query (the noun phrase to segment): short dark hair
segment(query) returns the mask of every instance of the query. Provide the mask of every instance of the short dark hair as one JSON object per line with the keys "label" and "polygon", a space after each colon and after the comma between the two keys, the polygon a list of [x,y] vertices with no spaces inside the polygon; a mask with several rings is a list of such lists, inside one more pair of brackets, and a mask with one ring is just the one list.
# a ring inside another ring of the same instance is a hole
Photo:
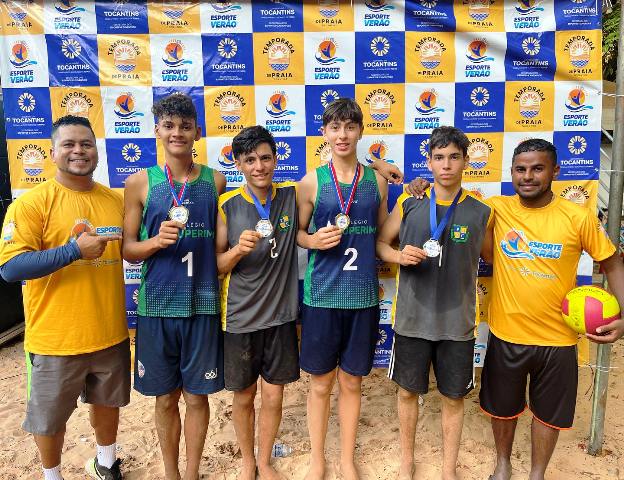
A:
{"label": "short dark hair", "polygon": [[537,138],[534,138],[523,141],[514,149],[512,159],[512,164],[517,155],[524,153],[536,151],[549,153],[554,166],[558,165],[557,164],[557,151],[555,146],[550,142],[546,140]]}
{"label": "short dark hair", "polygon": [[463,131],[455,127],[449,126],[442,126],[434,129],[431,134],[429,140],[429,155],[430,157],[434,148],[444,148],[454,143],[458,148],[462,150],[464,157],[467,155],[468,149],[470,142],[468,138]]}
{"label": "short dark hair", "polygon": [[322,118],[322,125],[325,126],[334,121],[350,121],[356,123],[363,128],[363,114],[361,108],[355,100],[351,98],[341,98],[336,100],[335,100],[328,105],[324,111]]}
{"label": "short dark hair", "polygon": [[191,97],[181,92],[176,92],[161,99],[155,103],[152,108],[152,112],[156,118],[156,122],[165,117],[179,117],[183,119],[193,119],[197,124],[197,111],[195,106]]}
{"label": "short dark hair", "polygon": [[66,115],[59,118],[53,122],[51,132],[51,136],[52,144],[54,144],[57,133],[59,128],[65,126],[77,125],[87,127],[90,131],[95,139],[95,134],[88,118],[83,117],[74,115]]}
{"label": "short dark hair", "polygon": [[259,125],[247,127],[240,131],[232,140],[232,152],[236,160],[242,155],[248,154],[254,151],[260,145],[267,142],[270,146],[274,156],[276,155],[276,143],[272,134],[265,128]]}

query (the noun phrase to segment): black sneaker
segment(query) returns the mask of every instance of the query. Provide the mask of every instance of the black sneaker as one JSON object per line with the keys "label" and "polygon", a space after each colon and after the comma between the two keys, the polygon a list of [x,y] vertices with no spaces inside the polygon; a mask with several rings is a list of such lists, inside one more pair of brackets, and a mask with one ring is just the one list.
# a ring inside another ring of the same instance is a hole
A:
{"label": "black sneaker", "polygon": [[85,470],[91,477],[102,480],[122,480],[123,478],[120,469],[121,459],[117,459],[109,469],[98,464],[97,456],[93,458],[88,460],[85,466]]}

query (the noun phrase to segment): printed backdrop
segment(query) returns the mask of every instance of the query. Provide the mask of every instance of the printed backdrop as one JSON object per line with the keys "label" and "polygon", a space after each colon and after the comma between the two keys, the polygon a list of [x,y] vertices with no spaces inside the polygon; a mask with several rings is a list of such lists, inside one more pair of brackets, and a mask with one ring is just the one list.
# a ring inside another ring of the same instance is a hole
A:
{"label": "printed backdrop", "polygon": [[[275,135],[278,147],[277,180],[298,180],[308,171],[328,161],[330,151],[319,132],[323,108],[336,97],[355,97],[363,108],[365,128],[358,159],[365,164],[381,158],[398,165],[409,181],[418,176],[430,178],[425,162],[428,134],[437,126],[451,124],[463,129],[470,137],[470,167],[465,173],[465,186],[481,197],[513,193],[510,181],[511,152],[520,141],[533,137],[547,138],[558,147],[562,172],[554,188],[564,198],[596,208],[601,116],[601,12],[597,0],[430,0],[278,1],[81,1],[1,0],[0,72],[3,90],[12,189],[14,197],[47,179],[55,171],[49,155],[51,121],[67,113],[88,117],[94,125],[100,154],[96,180],[121,190],[128,175],[162,161],[162,150],[153,136],[152,102],[176,90],[190,94],[197,104],[203,137],[196,145],[196,162],[208,164],[225,174],[230,188],[240,185],[244,176],[234,168],[230,139],[245,126],[262,124]],[[391,342],[390,311],[395,290],[395,268],[379,264],[382,319],[376,365],[387,364]],[[135,320],[140,264],[125,264],[129,325]],[[481,319],[486,321],[490,271],[483,267],[479,284]],[[592,261],[584,256],[579,267],[579,283],[591,282]],[[484,342],[477,341],[475,364],[482,362]],[[391,208],[402,188],[391,187]]]}

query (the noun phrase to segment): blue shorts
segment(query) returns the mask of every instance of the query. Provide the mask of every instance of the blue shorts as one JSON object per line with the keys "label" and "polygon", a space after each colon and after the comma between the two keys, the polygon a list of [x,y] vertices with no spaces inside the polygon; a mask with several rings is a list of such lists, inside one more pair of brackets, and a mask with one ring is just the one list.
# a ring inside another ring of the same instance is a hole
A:
{"label": "blue shorts", "polygon": [[345,372],[355,376],[364,376],[369,374],[372,368],[374,354],[379,332],[380,311],[378,306],[360,309],[338,309],[315,307],[303,305],[302,320],[300,364],[301,369],[311,374],[322,375],[330,372],[338,366]]}
{"label": "blue shorts", "polygon": [[223,334],[219,315],[196,315],[192,317],[178,318],[138,317],[136,330],[135,349],[134,388],[143,395],[158,396],[170,393],[180,387],[192,394],[203,395],[218,392],[224,388],[223,367]]}

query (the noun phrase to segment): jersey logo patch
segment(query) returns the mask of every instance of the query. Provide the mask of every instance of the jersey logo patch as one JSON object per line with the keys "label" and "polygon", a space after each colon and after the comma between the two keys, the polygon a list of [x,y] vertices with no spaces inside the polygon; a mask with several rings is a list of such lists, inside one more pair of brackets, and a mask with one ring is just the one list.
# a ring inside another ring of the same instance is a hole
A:
{"label": "jersey logo patch", "polygon": [[451,228],[450,233],[451,240],[457,243],[466,243],[469,237],[468,226],[464,225],[453,224]]}
{"label": "jersey logo patch", "polygon": [[9,242],[13,240],[14,235],[16,227],[16,225],[14,221],[9,221],[5,226],[2,232],[2,238],[4,242]]}
{"label": "jersey logo patch", "polygon": [[283,214],[280,218],[278,222],[278,226],[281,232],[282,231],[289,231],[292,226],[292,224],[290,218],[287,214]]}

